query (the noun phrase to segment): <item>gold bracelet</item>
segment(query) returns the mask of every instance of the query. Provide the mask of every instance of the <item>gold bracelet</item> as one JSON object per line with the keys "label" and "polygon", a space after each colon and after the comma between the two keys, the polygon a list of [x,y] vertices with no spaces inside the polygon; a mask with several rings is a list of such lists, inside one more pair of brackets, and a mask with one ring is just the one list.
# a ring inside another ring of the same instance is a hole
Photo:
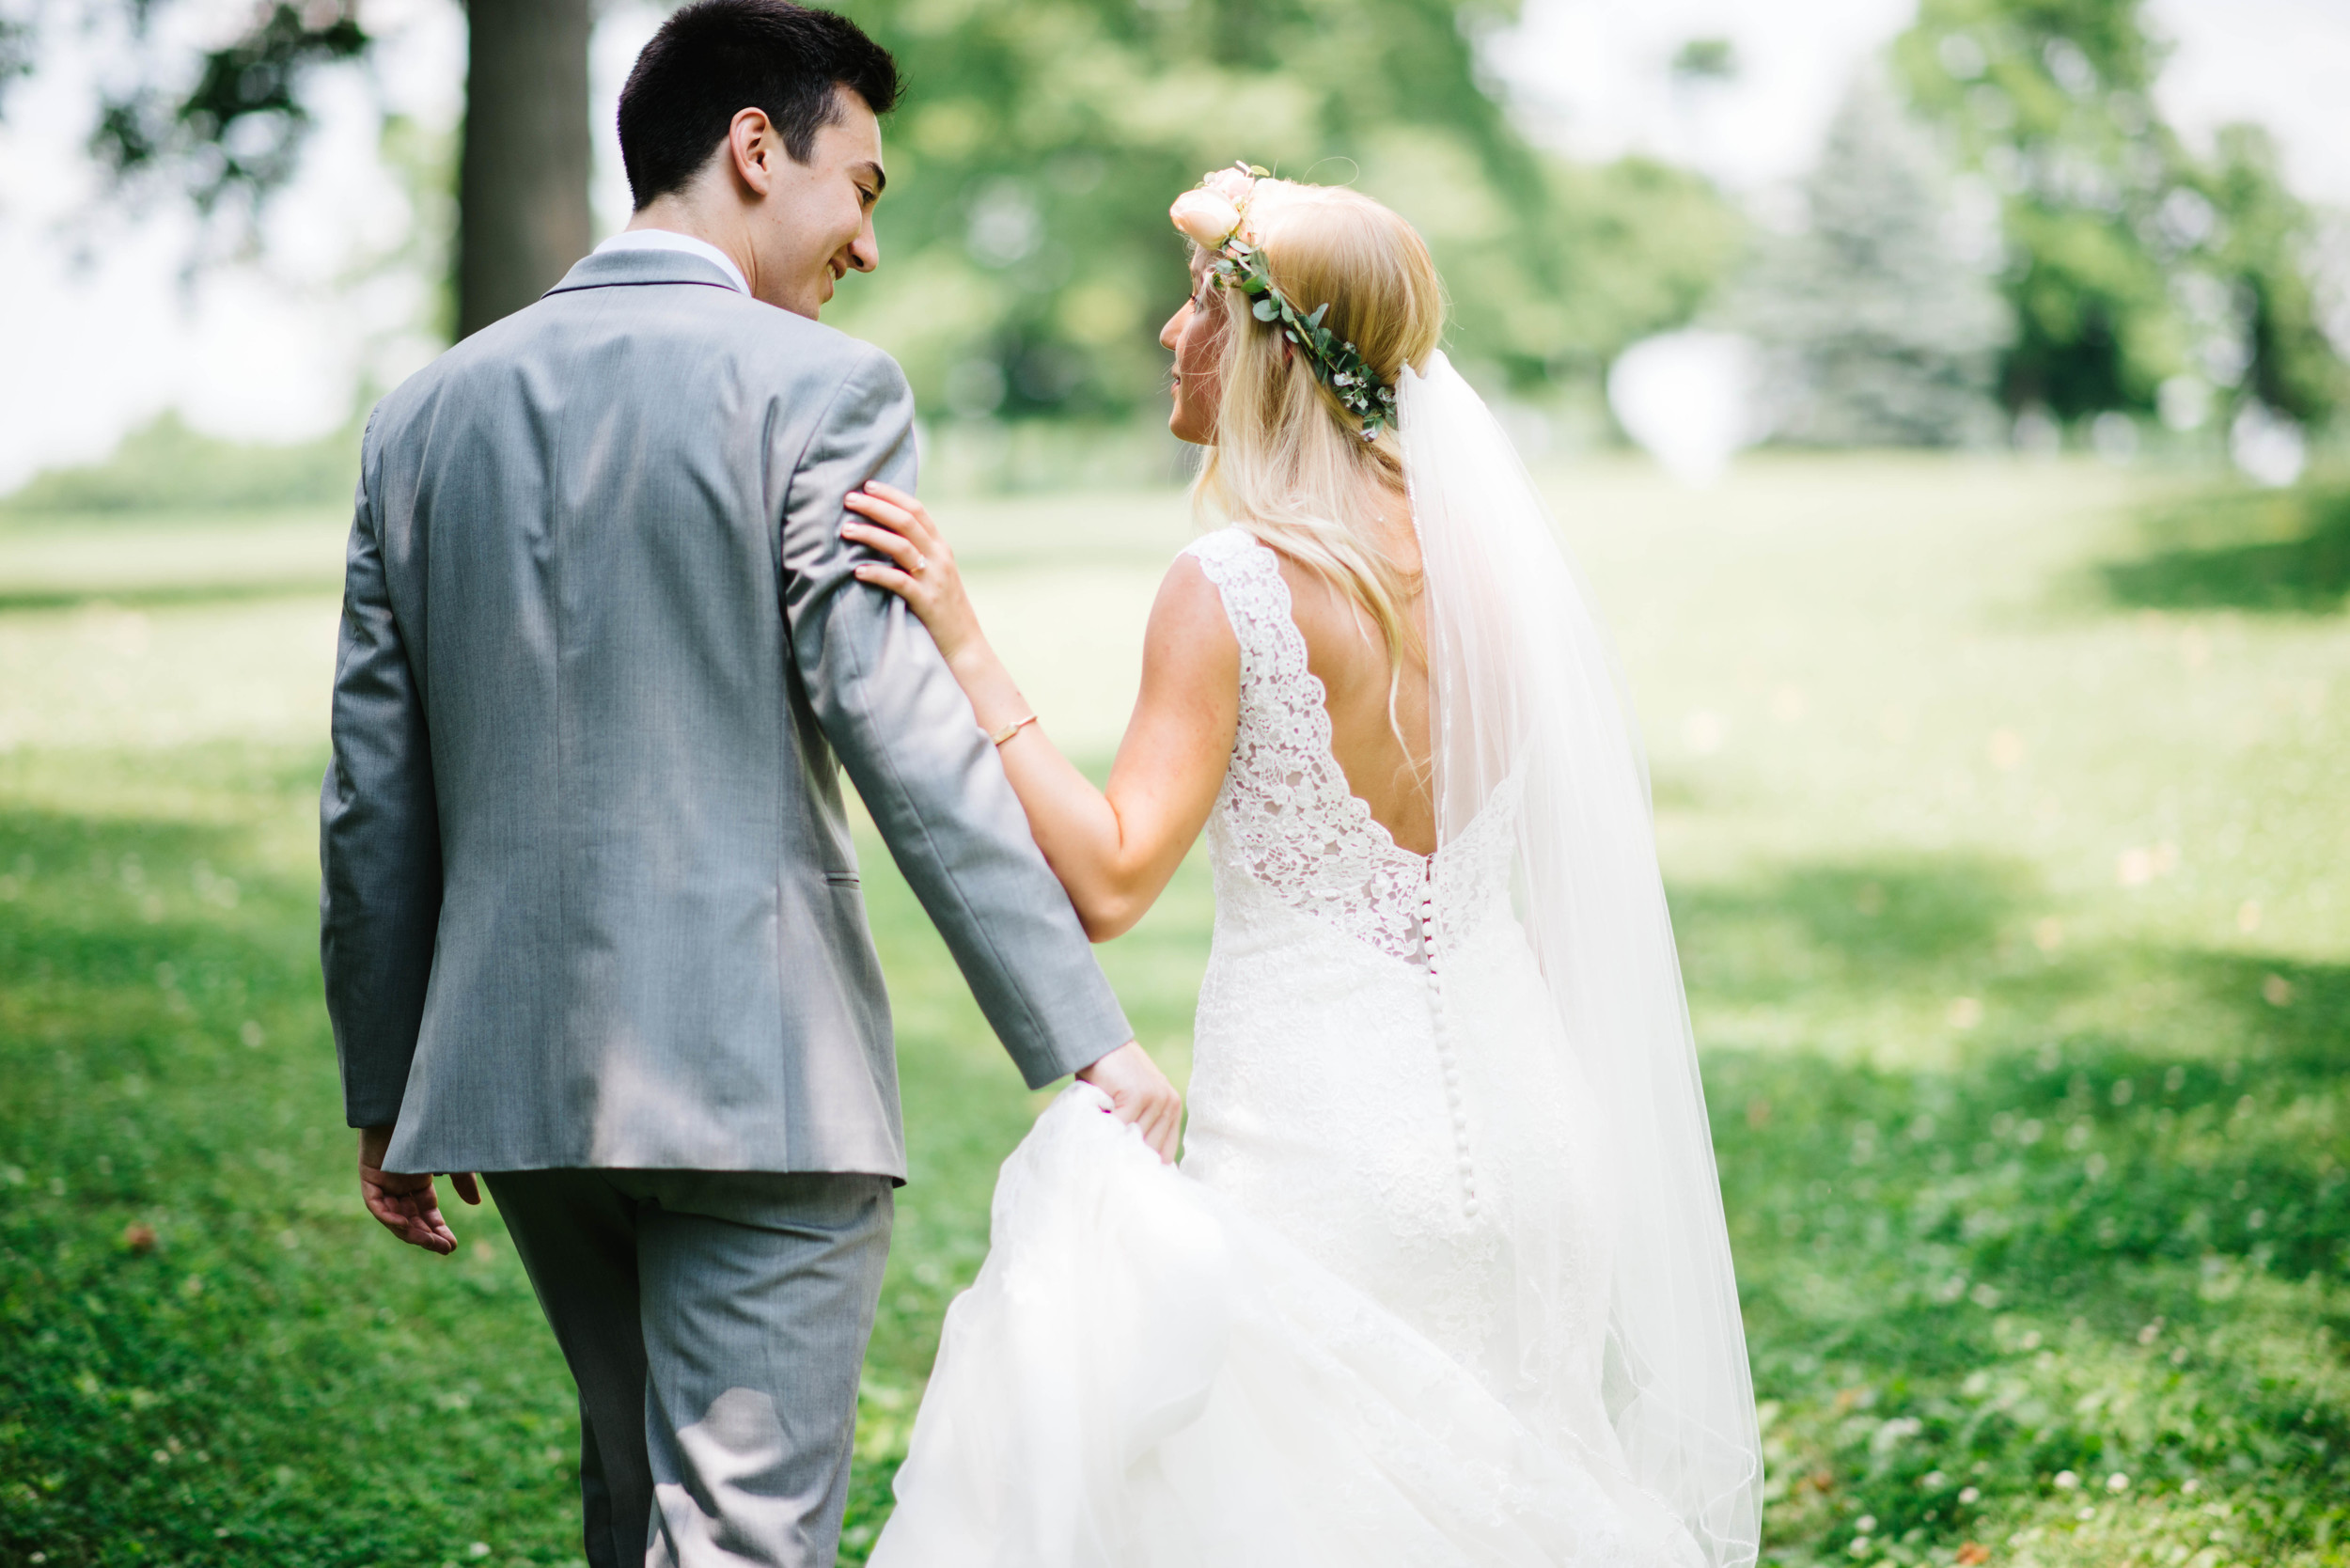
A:
{"label": "gold bracelet", "polygon": [[1038,715],[1033,712],[1024,717],[1011,722],[1000,729],[992,732],[989,737],[995,746],[1001,747],[1023,728],[1037,721]]}

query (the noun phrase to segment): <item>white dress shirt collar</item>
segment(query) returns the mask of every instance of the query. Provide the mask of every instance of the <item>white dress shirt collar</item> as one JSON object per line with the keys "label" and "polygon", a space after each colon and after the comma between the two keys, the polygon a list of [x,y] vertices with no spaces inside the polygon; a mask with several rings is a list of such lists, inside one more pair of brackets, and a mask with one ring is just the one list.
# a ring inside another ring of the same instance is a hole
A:
{"label": "white dress shirt collar", "polygon": [[693,236],[658,228],[621,230],[594,247],[597,254],[625,250],[671,250],[699,257],[720,267],[733,287],[746,295],[750,293],[745,278],[734,260],[714,245]]}

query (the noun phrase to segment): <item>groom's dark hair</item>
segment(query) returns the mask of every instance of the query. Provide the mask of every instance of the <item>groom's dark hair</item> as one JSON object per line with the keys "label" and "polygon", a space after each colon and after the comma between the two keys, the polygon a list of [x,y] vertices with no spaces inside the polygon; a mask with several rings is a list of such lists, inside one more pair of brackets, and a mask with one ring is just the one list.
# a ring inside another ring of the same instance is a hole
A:
{"label": "groom's dark hair", "polygon": [[834,13],[776,0],[698,0],[674,12],[642,51],[619,98],[618,127],[623,163],[636,210],[686,185],[710,160],[739,111],[756,106],[768,117],[793,160],[807,163],[819,131],[840,118],[840,90],[854,91],[877,117],[890,112],[901,93],[894,58],[853,23]]}

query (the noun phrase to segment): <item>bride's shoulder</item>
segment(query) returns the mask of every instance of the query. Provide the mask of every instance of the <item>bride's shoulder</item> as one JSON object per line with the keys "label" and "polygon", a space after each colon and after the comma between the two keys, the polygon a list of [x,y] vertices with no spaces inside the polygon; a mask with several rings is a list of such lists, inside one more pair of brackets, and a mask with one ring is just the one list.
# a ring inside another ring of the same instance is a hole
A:
{"label": "bride's shoulder", "polygon": [[1186,560],[1193,562],[1212,579],[1221,580],[1228,572],[1250,562],[1252,557],[1267,548],[1246,529],[1236,524],[1204,535],[1188,545],[1177,558],[1177,568],[1181,568]]}
{"label": "bride's shoulder", "polygon": [[1179,553],[1165,574],[1150,613],[1145,637],[1151,649],[1167,656],[1221,664],[1237,660],[1237,641],[1228,619],[1222,591],[1212,562],[1219,558],[1208,546],[1221,536],[1210,535]]}

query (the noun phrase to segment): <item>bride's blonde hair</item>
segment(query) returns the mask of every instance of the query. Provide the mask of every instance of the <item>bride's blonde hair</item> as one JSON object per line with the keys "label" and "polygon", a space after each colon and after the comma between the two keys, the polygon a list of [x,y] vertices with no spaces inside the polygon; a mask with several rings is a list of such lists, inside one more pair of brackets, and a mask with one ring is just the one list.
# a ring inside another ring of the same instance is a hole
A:
{"label": "bride's blonde hair", "polygon": [[[1407,649],[1416,651],[1420,638],[1407,607],[1418,592],[1417,572],[1407,574],[1381,550],[1372,496],[1404,488],[1402,451],[1392,418],[1371,442],[1360,435],[1360,423],[1317,378],[1305,353],[1291,352],[1277,326],[1258,321],[1239,288],[1206,289],[1201,306],[1224,311],[1216,431],[1195,486],[1195,505],[1224,517],[1341,588],[1377,629],[1391,662],[1390,713]],[[1445,313],[1441,281],[1425,244],[1414,227],[1383,204],[1354,191],[1265,178],[1251,191],[1246,219],[1275,285],[1303,314],[1327,303],[1325,322],[1391,388],[1407,364],[1419,369],[1440,345]]]}

